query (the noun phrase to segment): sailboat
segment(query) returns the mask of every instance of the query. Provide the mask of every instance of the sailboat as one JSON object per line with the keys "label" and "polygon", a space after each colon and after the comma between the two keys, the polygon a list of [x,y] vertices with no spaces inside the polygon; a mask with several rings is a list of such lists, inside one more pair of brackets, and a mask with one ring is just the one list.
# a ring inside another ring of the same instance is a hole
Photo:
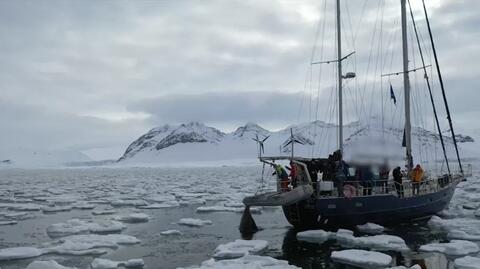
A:
{"label": "sailboat", "polygon": [[[295,138],[293,132],[291,136],[291,156],[259,156],[260,161],[275,168],[278,176],[277,190],[246,197],[243,201],[245,209],[240,226],[241,233],[254,232],[257,228],[248,208],[252,206],[281,206],[287,220],[297,229],[351,226],[371,222],[382,224],[397,223],[414,220],[428,218],[447,207],[458,183],[465,180],[468,175],[462,164],[446,96],[426,7],[423,0],[423,9],[427,25],[438,77],[457,160],[460,171],[455,172],[450,169],[445,144],[432,94],[420,43],[418,44],[422,60],[423,67],[410,70],[407,40],[407,0],[400,0],[403,65],[403,71],[396,74],[403,76],[404,108],[404,140],[405,148],[404,157],[405,165],[403,171],[395,176],[401,180],[400,185],[392,180],[391,169],[387,170],[387,176],[377,180],[358,180],[358,174],[346,172],[366,167],[365,162],[354,160],[349,163],[344,160],[343,115],[342,86],[343,80],[355,77],[354,73],[342,74],[342,62],[352,54],[342,55],[341,21],[341,0],[336,0],[336,60],[330,61],[336,63],[338,79],[338,148],[334,154],[320,158],[298,157],[294,155]],[[417,186],[411,181],[412,175],[416,172],[413,166],[412,149],[412,132],[410,98],[410,72],[423,70],[428,88],[435,118],[436,125],[446,164],[447,172],[441,175],[425,174]],[[278,163],[284,161],[296,167],[297,175],[287,178]],[[415,34],[418,42],[418,34],[410,5],[410,13],[415,29]],[[367,165],[370,169],[377,165],[372,163]],[[302,172],[299,178],[298,171]],[[361,167],[357,163],[362,163]]]}

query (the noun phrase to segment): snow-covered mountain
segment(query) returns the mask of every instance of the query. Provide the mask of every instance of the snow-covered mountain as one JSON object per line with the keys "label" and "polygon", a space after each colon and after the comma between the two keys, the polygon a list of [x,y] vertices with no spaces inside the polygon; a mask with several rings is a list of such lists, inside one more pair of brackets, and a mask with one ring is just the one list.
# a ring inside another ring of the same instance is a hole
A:
{"label": "snow-covered mountain", "polygon": [[[254,161],[258,154],[259,148],[257,143],[251,139],[257,136],[261,139],[269,136],[264,145],[264,155],[291,155],[291,146],[287,146],[291,138],[291,129],[296,140],[304,144],[295,144],[294,149],[295,156],[314,157],[324,157],[333,152],[337,147],[337,125],[320,121],[288,126],[287,128],[277,131],[269,131],[254,123],[248,123],[244,126],[239,127],[231,133],[224,133],[216,129],[197,122],[178,125],[165,125],[151,130],[130,144],[123,155],[119,160],[119,164],[164,164],[218,161]],[[404,155],[404,148],[402,148],[403,129],[391,127],[382,129],[380,124],[353,122],[344,126],[344,136],[345,158],[353,159],[359,156],[386,156],[392,159],[402,160]],[[421,128],[415,127],[412,131],[413,138],[412,143],[414,162],[430,161],[442,158],[441,147],[438,135],[433,132]],[[476,151],[471,151],[471,145],[476,145],[474,138],[459,134],[457,138],[461,145],[463,156],[471,157],[476,155]],[[445,137],[449,157],[454,158],[454,149],[451,137]]]}

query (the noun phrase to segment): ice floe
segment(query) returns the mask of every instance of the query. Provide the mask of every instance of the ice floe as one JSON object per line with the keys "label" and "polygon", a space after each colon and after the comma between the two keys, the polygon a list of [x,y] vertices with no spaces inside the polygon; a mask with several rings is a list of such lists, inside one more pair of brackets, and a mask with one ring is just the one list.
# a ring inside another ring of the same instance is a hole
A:
{"label": "ice floe", "polygon": [[117,213],[117,211],[112,209],[101,209],[97,210],[93,210],[91,213],[94,215],[109,215]]}
{"label": "ice floe", "polygon": [[447,243],[432,243],[420,246],[419,250],[427,252],[439,252],[443,253],[447,255],[458,256],[464,256],[470,254],[479,252],[480,250],[477,244],[469,241],[461,240],[452,240]]}
{"label": "ice floe", "polygon": [[452,239],[461,239],[476,240],[480,240],[480,230],[477,228],[480,227],[480,220],[476,219],[468,218],[443,219],[437,216],[432,216],[428,223],[432,228],[437,228],[448,232],[448,237]]}
{"label": "ice floe", "polygon": [[18,223],[17,221],[0,221],[0,226],[5,225],[14,225]]}
{"label": "ice floe", "polygon": [[335,239],[335,233],[330,232],[322,230],[308,230],[306,231],[297,233],[297,235],[296,236],[298,240],[303,241],[314,243],[322,243],[326,241],[331,239]]}
{"label": "ice floe", "polygon": [[384,229],[384,227],[380,225],[373,223],[367,223],[365,224],[356,226],[357,230],[363,233],[372,234],[379,234],[383,233]]}
{"label": "ice floe", "polygon": [[127,227],[118,221],[105,220],[101,220],[97,222],[88,222],[83,220],[77,219],[72,219],[63,223],[59,223],[53,224],[47,227],[47,234],[51,237],[60,237],[64,236],[77,234],[96,233],[115,233],[120,232]]}
{"label": "ice floe", "polygon": [[34,261],[27,266],[26,269],[75,269],[75,267],[67,267],[60,264],[53,260],[49,260],[47,261]]}
{"label": "ice floe", "polygon": [[196,227],[200,227],[205,225],[209,225],[213,224],[213,222],[209,220],[196,219],[192,218],[181,218],[177,223],[177,224],[182,225]]}
{"label": "ice floe", "polygon": [[161,231],[160,235],[168,236],[169,235],[181,235],[182,233],[181,231],[177,230],[167,230],[162,232]]}
{"label": "ice floe", "polygon": [[121,266],[127,268],[141,268],[145,265],[143,259],[132,259],[125,261],[114,261],[107,259],[99,258],[95,258],[90,265],[92,269],[115,269]]}
{"label": "ice floe", "polygon": [[391,256],[383,253],[373,251],[369,251],[357,249],[347,249],[349,250],[333,251],[331,257],[334,261],[354,266],[364,267],[368,268],[372,268],[385,267],[390,265],[392,261]]}
{"label": "ice floe", "polygon": [[142,213],[133,213],[131,214],[116,216],[113,218],[116,220],[128,223],[135,223],[148,222],[150,218],[149,215]]}
{"label": "ice floe", "polygon": [[[244,209],[242,206],[242,208],[238,207],[228,207],[226,206],[219,205],[215,206],[202,206],[197,208],[197,212],[199,213],[218,212],[228,212],[243,213]],[[261,208],[259,207],[251,207],[249,211],[253,214],[257,214],[261,213]]]}
{"label": "ice floe", "polygon": [[58,212],[71,211],[73,208],[70,206],[47,206],[42,208],[43,213],[53,213]]}
{"label": "ice floe", "polygon": [[341,245],[350,247],[367,248],[379,250],[408,251],[409,249],[404,240],[398,236],[388,235],[379,235],[355,237],[352,231],[343,229],[339,229],[336,233],[334,232],[329,232],[322,230],[313,230],[297,233],[297,239],[303,241],[314,243],[322,243],[328,240],[335,240]]}
{"label": "ice floe", "polygon": [[213,256],[216,259],[232,259],[241,257],[250,254],[257,254],[265,250],[268,246],[268,242],[264,240],[239,240],[239,239],[232,242],[227,243],[219,245],[215,250]]}
{"label": "ice floe", "polygon": [[[271,257],[252,255],[247,255],[237,259],[219,260],[211,259],[203,262],[200,266],[196,267],[188,267],[188,269],[243,269],[247,268],[264,269],[301,269],[293,265],[289,265],[287,261],[275,259]],[[176,268],[179,269],[187,269],[185,268]]]}
{"label": "ice floe", "polygon": [[420,265],[416,264],[410,267],[402,266],[397,266],[385,268],[386,269],[422,269],[422,267]]}
{"label": "ice floe", "polygon": [[23,259],[37,257],[42,255],[46,253],[46,251],[33,247],[11,247],[13,248],[8,248],[0,249],[0,261],[8,260]]}
{"label": "ice floe", "polygon": [[480,258],[476,257],[466,256],[464,257],[455,259],[454,261],[454,265],[456,269],[480,269]]}
{"label": "ice floe", "polygon": [[146,205],[138,206],[138,208],[143,209],[156,209],[169,208],[178,207],[181,205],[176,201],[169,201],[171,202],[158,203],[148,204]]}

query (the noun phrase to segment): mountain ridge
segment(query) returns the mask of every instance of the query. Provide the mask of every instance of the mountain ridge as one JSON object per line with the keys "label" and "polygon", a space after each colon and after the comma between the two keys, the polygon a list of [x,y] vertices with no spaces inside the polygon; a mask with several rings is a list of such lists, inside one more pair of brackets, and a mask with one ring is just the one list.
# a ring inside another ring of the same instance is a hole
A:
{"label": "mountain ridge", "polygon": [[[119,158],[117,162],[144,163],[162,163],[188,161],[201,161],[231,159],[240,158],[240,159],[255,158],[258,153],[258,146],[252,139],[258,136],[262,138],[269,137],[265,143],[265,155],[286,155],[290,153],[290,146],[286,147],[290,139],[290,129],[292,129],[296,140],[300,140],[304,145],[295,145],[295,153],[299,156],[308,156],[312,155],[326,156],[334,150],[337,144],[336,137],[337,125],[320,121],[312,121],[314,122],[291,125],[286,128],[276,131],[270,131],[253,122],[248,122],[230,132],[224,132],[199,122],[193,122],[176,125],[168,124],[151,129],[130,144],[123,155]],[[354,121],[344,126],[345,140],[345,146],[350,147],[350,151],[366,152],[376,150],[383,152],[384,148],[376,149],[379,139],[393,141],[390,151],[394,154],[401,152],[401,142],[403,129],[391,127],[381,130],[378,124],[368,125],[359,121]],[[412,130],[416,141],[415,145],[418,149],[416,154],[420,156],[428,154],[422,148],[438,146],[439,138],[436,133],[415,126]],[[459,134],[456,139],[461,143],[472,143],[476,140],[472,137]],[[446,137],[446,142],[450,144],[454,141],[450,137]]]}

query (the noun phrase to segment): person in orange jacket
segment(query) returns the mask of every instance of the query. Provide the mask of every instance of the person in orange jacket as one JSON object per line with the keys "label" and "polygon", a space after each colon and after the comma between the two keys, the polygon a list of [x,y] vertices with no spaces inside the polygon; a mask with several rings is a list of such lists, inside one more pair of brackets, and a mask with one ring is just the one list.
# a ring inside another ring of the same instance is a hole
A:
{"label": "person in orange jacket", "polygon": [[415,168],[413,169],[411,174],[412,186],[412,191],[414,195],[417,194],[418,196],[419,192],[419,188],[422,180],[424,176],[424,171],[421,167],[420,164],[417,164]]}

